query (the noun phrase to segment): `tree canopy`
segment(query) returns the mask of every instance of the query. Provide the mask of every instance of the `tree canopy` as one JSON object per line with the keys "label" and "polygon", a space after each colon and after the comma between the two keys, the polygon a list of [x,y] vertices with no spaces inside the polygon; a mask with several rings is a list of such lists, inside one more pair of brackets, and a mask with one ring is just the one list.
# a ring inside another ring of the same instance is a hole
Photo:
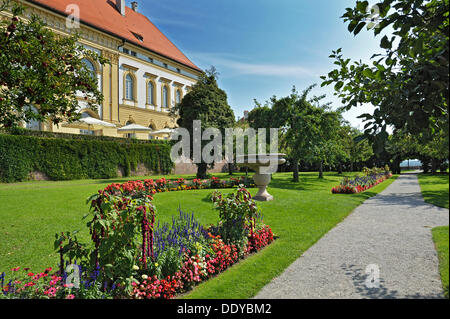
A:
{"label": "tree canopy", "polygon": [[355,143],[350,131],[345,129],[346,125],[342,118],[340,111],[331,110],[329,104],[320,105],[320,101],[325,97],[323,96],[309,98],[308,95],[314,87],[314,84],[299,94],[294,87],[290,95],[281,98],[273,97],[263,105],[256,103],[256,107],[249,113],[250,125],[255,128],[263,126],[279,127],[281,145],[288,156],[292,165],[294,181],[298,182],[299,161],[315,164],[319,166],[319,177],[323,177],[323,165],[335,165],[350,160],[350,152]]}
{"label": "tree canopy", "polygon": [[[15,2],[12,6],[9,1],[3,1],[0,5],[0,11],[8,11],[12,13],[12,18],[0,20],[0,53],[0,126],[9,127],[17,127],[22,123],[34,120],[44,122],[50,121],[55,124],[65,121],[72,121],[79,118],[77,111],[79,107],[78,99],[81,94],[91,109],[96,110],[103,100],[103,96],[99,90],[96,78],[83,62],[84,58],[89,57],[93,60],[103,64],[105,60],[77,43],[79,38],[77,34],[69,36],[60,36],[51,31],[37,15],[33,15],[28,19],[22,18],[25,8]],[[33,110],[32,105],[37,111]]]}
{"label": "tree canopy", "polygon": [[[369,8],[368,1],[357,1],[354,8],[348,8],[342,17],[348,24],[348,30],[356,36],[365,27],[373,32],[375,36],[382,34],[383,30],[387,33],[380,40],[380,47],[385,54],[374,54],[371,59],[373,64],[367,64],[360,61],[352,61],[344,56],[341,49],[334,50],[330,56],[338,67],[322,77],[323,81],[322,85],[333,85],[346,110],[369,102],[376,108],[373,114],[364,113],[360,116],[366,121],[365,131],[367,135],[379,134],[386,131],[388,125],[420,137],[424,140],[431,140],[437,135],[448,136],[449,74],[449,0],[384,0]],[[387,133],[380,136],[387,139]]]}
{"label": "tree canopy", "polygon": [[[200,76],[197,82],[193,86],[191,91],[185,95],[181,102],[174,107],[174,112],[178,117],[177,124],[181,127],[187,129],[190,134],[191,141],[190,146],[191,149],[190,154],[191,159],[193,159],[194,153],[194,128],[193,124],[195,120],[201,120],[201,131],[210,128],[215,128],[219,129],[224,139],[225,128],[233,128],[235,121],[234,113],[227,101],[227,96],[226,92],[218,87],[216,70],[212,67]],[[205,178],[208,165],[202,159],[201,163],[196,163],[198,167],[197,178]],[[201,144],[201,150],[209,141],[201,140],[196,142]]]}

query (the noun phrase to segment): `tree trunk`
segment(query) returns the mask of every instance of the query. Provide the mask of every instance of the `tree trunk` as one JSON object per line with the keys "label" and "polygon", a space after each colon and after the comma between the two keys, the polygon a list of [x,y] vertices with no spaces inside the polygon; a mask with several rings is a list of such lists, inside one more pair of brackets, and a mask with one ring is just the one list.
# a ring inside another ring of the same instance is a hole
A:
{"label": "tree trunk", "polygon": [[228,172],[230,176],[233,175],[233,163],[228,163]]}
{"label": "tree trunk", "polygon": [[319,168],[319,179],[322,179],[323,177],[323,161],[320,161]]}
{"label": "tree trunk", "polygon": [[395,174],[401,174],[401,167],[400,169],[401,160],[397,158],[393,160],[392,165],[392,172]]}
{"label": "tree trunk", "polygon": [[299,167],[298,162],[299,161],[295,160],[293,162],[293,182],[299,182]]}
{"label": "tree trunk", "polygon": [[343,172],[343,167],[342,162],[339,162],[338,167],[338,174],[342,174]]}
{"label": "tree trunk", "polygon": [[354,170],[354,164],[352,161],[350,164],[350,172],[353,172]]}
{"label": "tree trunk", "polygon": [[207,177],[207,164],[205,163],[201,163],[197,164],[197,178],[202,179],[206,179]]}
{"label": "tree trunk", "polygon": [[429,169],[429,161],[426,159],[421,159],[422,164],[422,168],[424,172],[424,173],[428,173]]}
{"label": "tree trunk", "polygon": [[431,172],[433,175],[436,174],[437,170],[437,161],[436,159],[432,159],[431,162]]}

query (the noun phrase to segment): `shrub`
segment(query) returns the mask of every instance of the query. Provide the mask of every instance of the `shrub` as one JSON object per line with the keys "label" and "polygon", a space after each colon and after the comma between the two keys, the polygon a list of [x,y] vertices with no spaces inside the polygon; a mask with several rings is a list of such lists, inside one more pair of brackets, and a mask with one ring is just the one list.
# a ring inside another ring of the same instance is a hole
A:
{"label": "shrub", "polygon": [[239,188],[236,193],[232,193],[224,196],[218,191],[213,192],[211,198],[215,207],[219,212],[219,223],[217,227],[215,227],[213,232],[221,236],[226,243],[232,243],[236,244],[240,247],[244,247],[247,243],[246,243],[248,235],[254,232],[255,221],[259,211],[255,202],[251,198],[250,193],[244,188]]}
{"label": "shrub", "polygon": [[126,138],[119,137],[105,136],[91,135],[75,134],[58,132],[40,131],[32,130],[19,127],[14,127],[12,128],[0,128],[0,134],[23,136],[39,137],[44,138],[53,138],[75,140],[87,140],[102,141],[106,141],[129,144],[167,144],[171,142],[164,140],[142,140]]}
{"label": "shrub", "polygon": [[66,180],[91,178],[96,179],[117,177],[117,171],[120,167],[124,168],[125,175],[129,175],[131,169],[136,168],[138,163],[142,163],[151,171],[157,173],[167,173],[172,169],[173,164],[170,158],[170,144],[150,143],[122,143],[109,141],[53,138],[42,138],[18,135],[17,136],[0,134],[0,182],[16,182],[26,180],[31,172],[39,171],[45,174],[52,180]]}

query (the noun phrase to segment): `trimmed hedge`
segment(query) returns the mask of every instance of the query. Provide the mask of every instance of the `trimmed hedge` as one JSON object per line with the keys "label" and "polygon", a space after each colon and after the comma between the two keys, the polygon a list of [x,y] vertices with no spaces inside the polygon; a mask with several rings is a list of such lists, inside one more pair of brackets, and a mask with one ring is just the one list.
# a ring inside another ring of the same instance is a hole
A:
{"label": "trimmed hedge", "polygon": [[118,137],[103,136],[89,135],[78,134],[64,133],[55,132],[41,131],[31,130],[19,127],[6,129],[4,128],[0,128],[0,134],[30,136],[48,138],[59,138],[81,140],[91,140],[110,141],[131,144],[129,143],[140,144],[166,144],[171,142],[164,140],[142,140],[126,138]]}
{"label": "trimmed hedge", "polygon": [[0,134],[0,182],[15,182],[27,180],[31,172],[38,171],[43,173],[53,180],[96,179],[113,178],[118,176],[117,169],[122,168],[125,176],[129,176],[131,170],[136,169],[138,164],[142,163],[154,173],[168,174],[174,166],[170,158],[170,143],[125,143],[108,141],[83,139],[46,138],[19,135],[10,135]]}

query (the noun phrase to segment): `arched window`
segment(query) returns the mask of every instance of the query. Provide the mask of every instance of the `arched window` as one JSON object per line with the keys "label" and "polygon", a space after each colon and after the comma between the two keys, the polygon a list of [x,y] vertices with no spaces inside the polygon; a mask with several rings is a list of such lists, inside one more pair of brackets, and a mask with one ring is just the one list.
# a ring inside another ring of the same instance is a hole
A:
{"label": "arched window", "polygon": [[169,95],[168,88],[166,85],[163,87],[162,96],[162,107],[164,108],[168,108],[169,106]]}
{"label": "arched window", "polygon": [[92,61],[86,58],[83,58],[82,61],[85,65],[87,69],[91,72],[91,75],[94,79],[96,76],[96,68]]}
{"label": "arched window", "polygon": [[126,76],[125,83],[126,90],[125,95],[125,99],[130,100],[134,100],[134,82],[133,77],[129,74]]}
{"label": "arched window", "polygon": [[181,91],[182,90],[178,89],[176,91],[176,102],[178,105],[181,101]]}
{"label": "arched window", "polygon": [[147,104],[154,105],[155,105],[155,99],[154,95],[155,91],[155,86],[153,82],[151,81],[149,81],[147,85]]}

